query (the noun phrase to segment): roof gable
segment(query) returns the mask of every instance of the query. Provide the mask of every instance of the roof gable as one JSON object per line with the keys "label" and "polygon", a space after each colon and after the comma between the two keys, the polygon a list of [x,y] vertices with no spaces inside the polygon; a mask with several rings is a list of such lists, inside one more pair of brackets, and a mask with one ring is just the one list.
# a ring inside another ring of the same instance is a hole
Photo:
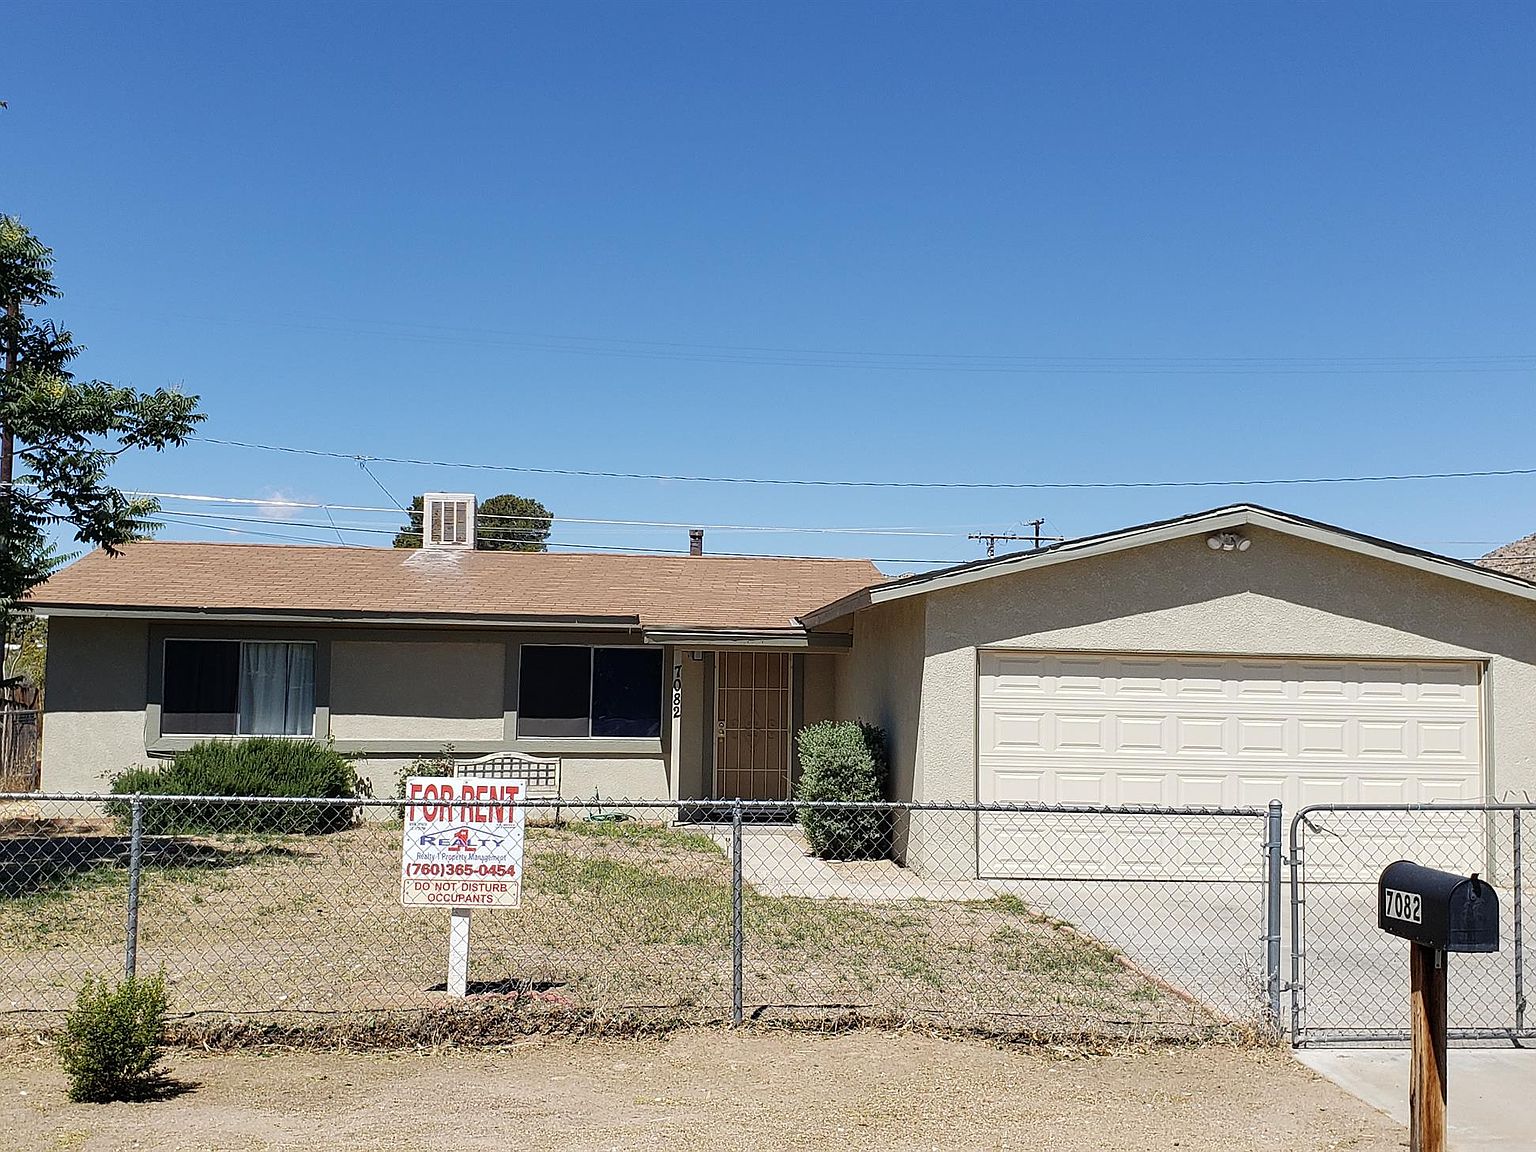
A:
{"label": "roof gable", "polygon": [[989,558],[887,582],[854,592],[801,617],[806,627],[816,627],[869,606],[993,578],[1198,535],[1206,535],[1254,526],[1536,601],[1536,583],[1514,575],[1257,505],[1238,503],[1174,519],[1143,524],[1024,552]]}

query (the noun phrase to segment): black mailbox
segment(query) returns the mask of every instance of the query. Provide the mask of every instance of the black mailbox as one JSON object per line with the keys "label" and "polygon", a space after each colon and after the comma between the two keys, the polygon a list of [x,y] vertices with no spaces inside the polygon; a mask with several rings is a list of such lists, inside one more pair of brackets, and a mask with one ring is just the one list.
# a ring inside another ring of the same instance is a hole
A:
{"label": "black mailbox", "polygon": [[1433,949],[1467,953],[1491,953],[1500,951],[1498,898],[1495,889],[1475,873],[1467,877],[1426,867],[1402,859],[1385,867],[1378,882],[1378,925],[1382,930]]}

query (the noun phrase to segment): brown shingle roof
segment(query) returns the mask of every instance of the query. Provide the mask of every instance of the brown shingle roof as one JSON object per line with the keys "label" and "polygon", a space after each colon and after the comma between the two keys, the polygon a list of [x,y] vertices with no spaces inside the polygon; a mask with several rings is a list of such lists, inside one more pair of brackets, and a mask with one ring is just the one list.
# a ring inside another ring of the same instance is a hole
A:
{"label": "brown shingle roof", "polygon": [[1536,533],[1493,550],[1478,561],[1481,566],[1528,580],[1536,581]]}
{"label": "brown shingle roof", "polygon": [[790,628],[796,616],[884,578],[869,560],[436,551],[157,541],[127,545],[116,558],[97,550],[56,574],[31,596],[34,608],[173,609],[230,612],[260,611],[341,615],[636,618],[645,628],[748,629]]}

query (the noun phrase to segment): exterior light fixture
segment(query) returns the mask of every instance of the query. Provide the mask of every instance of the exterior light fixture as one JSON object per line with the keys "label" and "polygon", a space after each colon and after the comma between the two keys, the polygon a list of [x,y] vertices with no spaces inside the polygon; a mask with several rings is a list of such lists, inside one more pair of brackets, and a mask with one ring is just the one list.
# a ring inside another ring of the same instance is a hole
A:
{"label": "exterior light fixture", "polygon": [[1234,532],[1223,532],[1210,535],[1206,541],[1208,548],[1214,551],[1247,551],[1251,546],[1251,540],[1245,536]]}

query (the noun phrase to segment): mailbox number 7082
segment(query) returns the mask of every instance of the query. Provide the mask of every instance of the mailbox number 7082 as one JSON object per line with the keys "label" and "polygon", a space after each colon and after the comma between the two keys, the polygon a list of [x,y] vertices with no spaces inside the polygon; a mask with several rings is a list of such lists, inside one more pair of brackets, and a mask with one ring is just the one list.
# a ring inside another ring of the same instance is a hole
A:
{"label": "mailbox number 7082", "polygon": [[1416,924],[1422,923],[1422,899],[1421,894],[1388,889],[1384,889],[1384,913],[1386,917]]}

